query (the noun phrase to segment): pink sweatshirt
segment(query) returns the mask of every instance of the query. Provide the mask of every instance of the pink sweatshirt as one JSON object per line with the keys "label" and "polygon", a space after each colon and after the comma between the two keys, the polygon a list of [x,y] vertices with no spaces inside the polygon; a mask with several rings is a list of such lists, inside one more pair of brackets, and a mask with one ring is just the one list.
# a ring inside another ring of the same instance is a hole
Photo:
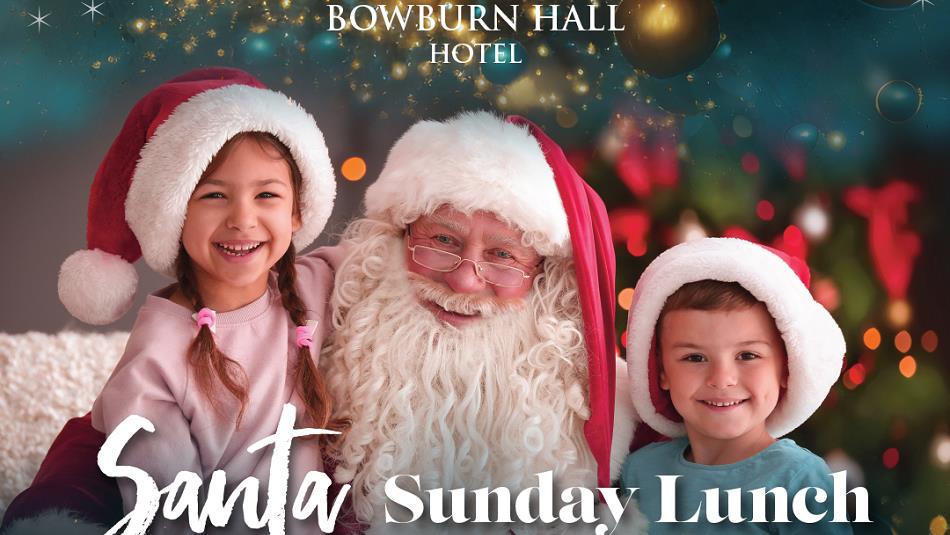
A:
{"label": "pink sweatshirt", "polygon": [[[248,378],[248,403],[242,424],[236,428],[237,401],[229,395],[222,395],[223,415],[212,409],[204,395],[195,388],[187,360],[188,349],[198,331],[191,311],[167,299],[173,287],[168,287],[149,296],[139,312],[124,353],[93,406],[92,419],[94,428],[109,435],[128,415],[141,415],[155,424],[154,434],[142,430],[129,441],[119,458],[119,464],[143,468],[161,488],[172,482],[179,471],[193,471],[206,480],[216,470],[226,470],[229,490],[248,475],[261,479],[261,504],[266,497],[272,447],[267,447],[252,454],[246,451],[251,444],[275,432],[284,403],[293,403],[297,408],[297,428],[310,426],[301,425],[303,406],[296,393],[293,371],[297,360],[295,326],[282,304],[273,273],[266,294],[238,310],[217,313],[215,340],[219,349],[242,366]],[[317,320],[311,351],[316,358],[328,330],[327,310],[333,275],[327,259],[335,257],[333,249],[319,249],[297,259],[298,294],[307,308],[307,320]],[[292,497],[307,471],[323,469],[317,441],[295,439],[291,449],[290,488]],[[126,513],[135,506],[135,485],[130,479],[119,478]],[[233,518],[241,516],[239,505]]]}

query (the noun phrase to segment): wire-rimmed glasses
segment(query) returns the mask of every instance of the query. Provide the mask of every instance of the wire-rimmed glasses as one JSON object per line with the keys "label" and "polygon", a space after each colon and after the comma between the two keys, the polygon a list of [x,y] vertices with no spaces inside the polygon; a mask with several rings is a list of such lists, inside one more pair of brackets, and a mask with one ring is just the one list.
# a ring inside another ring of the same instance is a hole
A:
{"label": "wire-rimmed glasses", "polygon": [[486,261],[477,261],[465,258],[450,252],[422,245],[411,245],[407,245],[413,261],[426,268],[435,271],[446,273],[454,271],[465,261],[474,263],[476,275],[485,282],[497,286],[513,288],[522,286],[525,279],[529,279],[530,275],[519,268]]}

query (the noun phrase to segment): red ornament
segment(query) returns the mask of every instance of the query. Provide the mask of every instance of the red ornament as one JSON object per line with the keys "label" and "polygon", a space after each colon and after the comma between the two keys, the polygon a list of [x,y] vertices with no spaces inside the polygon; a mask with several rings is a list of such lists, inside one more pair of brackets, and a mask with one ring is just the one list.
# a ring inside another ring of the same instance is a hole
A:
{"label": "red ornament", "polygon": [[650,216],[646,211],[635,208],[619,208],[610,212],[608,216],[610,221],[612,239],[617,243],[624,242],[630,255],[637,256],[643,256],[647,250],[646,238],[651,226]]}
{"label": "red ornament", "polygon": [[921,248],[921,242],[919,234],[908,226],[908,205],[919,200],[919,190],[907,181],[895,180],[877,190],[862,186],[854,187],[845,191],[843,198],[845,205],[854,212],[868,219],[868,239],[870,252],[876,273],[878,277],[891,299],[905,299],[912,274],[914,264]]}
{"label": "red ornament", "polygon": [[789,255],[798,257],[803,260],[807,259],[808,245],[802,232],[796,225],[789,225],[784,231],[781,236],[776,237],[771,245],[774,248],[782,251]]}
{"label": "red ornament", "polygon": [[651,195],[654,186],[669,188],[675,187],[678,183],[679,177],[679,164],[675,140],[671,137],[647,142],[634,135],[627,140],[628,144],[627,148],[622,151],[616,162],[616,171],[618,175],[631,192],[639,198],[646,198]]}

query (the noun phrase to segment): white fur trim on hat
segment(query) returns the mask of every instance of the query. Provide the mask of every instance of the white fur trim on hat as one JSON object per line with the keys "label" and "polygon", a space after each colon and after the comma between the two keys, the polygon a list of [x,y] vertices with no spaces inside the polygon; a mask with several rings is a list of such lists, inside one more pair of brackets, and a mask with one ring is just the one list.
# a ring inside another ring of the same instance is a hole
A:
{"label": "white fur trim on hat", "polygon": [[737,283],[766,305],[786,346],[788,374],[788,387],[784,396],[766,421],[767,430],[776,439],[795,429],[816,411],[839,376],[846,348],[842,332],[827,310],[814,300],[806,287],[787,263],[777,255],[760,246],[744,240],[728,238],[706,238],[681,244],[664,252],[649,265],[638,281],[629,315],[627,357],[630,379],[630,392],[635,406],[643,421],[657,431],[671,437],[685,435],[685,425],[667,419],[657,411],[651,399],[648,366],[656,322],[667,298],[684,284],[707,279]]}
{"label": "white fur trim on hat", "polygon": [[368,188],[365,199],[367,215],[402,227],[446,204],[466,215],[476,211],[489,211],[503,221],[517,227],[525,233],[525,241],[543,255],[564,255],[569,253],[570,238],[566,214],[551,169],[539,144],[526,127],[512,124],[488,112],[461,113],[443,122],[423,121],[415,124],[396,142],[378,179]]}
{"label": "white fur trim on hat", "polygon": [[131,306],[137,285],[138,277],[134,266],[119,256],[96,249],[77,251],[69,256],[61,265],[58,280],[58,292],[60,299],[72,316],[88,324],[103,325],[111,323],[125,314]]}
{"label": "white fur trim on hat", "polygon": [[303,183],[299,196],[302,226],[295,234],[293,241],[298,250],[307,246],[321,233],[332,210],[336,190],[333,169],[323,136],[311,115],[288,97],[278,92],[242,85],[229,85],[202,92],[177,106],[173,113],[159,126],[141,151],[126,201],[126,219],[140,244],[143,256],[150,267],[161,273],[172,276],[189,199],[202,174],[215,155],[228,140],[241,132],[258,131],[273,134],[289,148],[302,175]]}

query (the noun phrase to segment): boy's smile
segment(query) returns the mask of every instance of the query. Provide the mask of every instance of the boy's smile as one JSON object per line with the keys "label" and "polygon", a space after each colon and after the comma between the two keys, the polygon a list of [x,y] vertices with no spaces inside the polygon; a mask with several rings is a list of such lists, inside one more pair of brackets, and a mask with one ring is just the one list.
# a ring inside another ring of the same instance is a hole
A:
{"label": "boy's smile", "polygon": [[666,313],[662,321],[660,332],[661,364],[660,387],[669,391],[674,407],[683,418],[693,452],[712,452],[715,461],[703,464],[720,464],[749,456],[768,446],[773,440],[766,431],[765,422],[777,404],[781,391],[786,385],[786,360],[784,344],[765,305],[758,305],[734,310],[673,310]]}

